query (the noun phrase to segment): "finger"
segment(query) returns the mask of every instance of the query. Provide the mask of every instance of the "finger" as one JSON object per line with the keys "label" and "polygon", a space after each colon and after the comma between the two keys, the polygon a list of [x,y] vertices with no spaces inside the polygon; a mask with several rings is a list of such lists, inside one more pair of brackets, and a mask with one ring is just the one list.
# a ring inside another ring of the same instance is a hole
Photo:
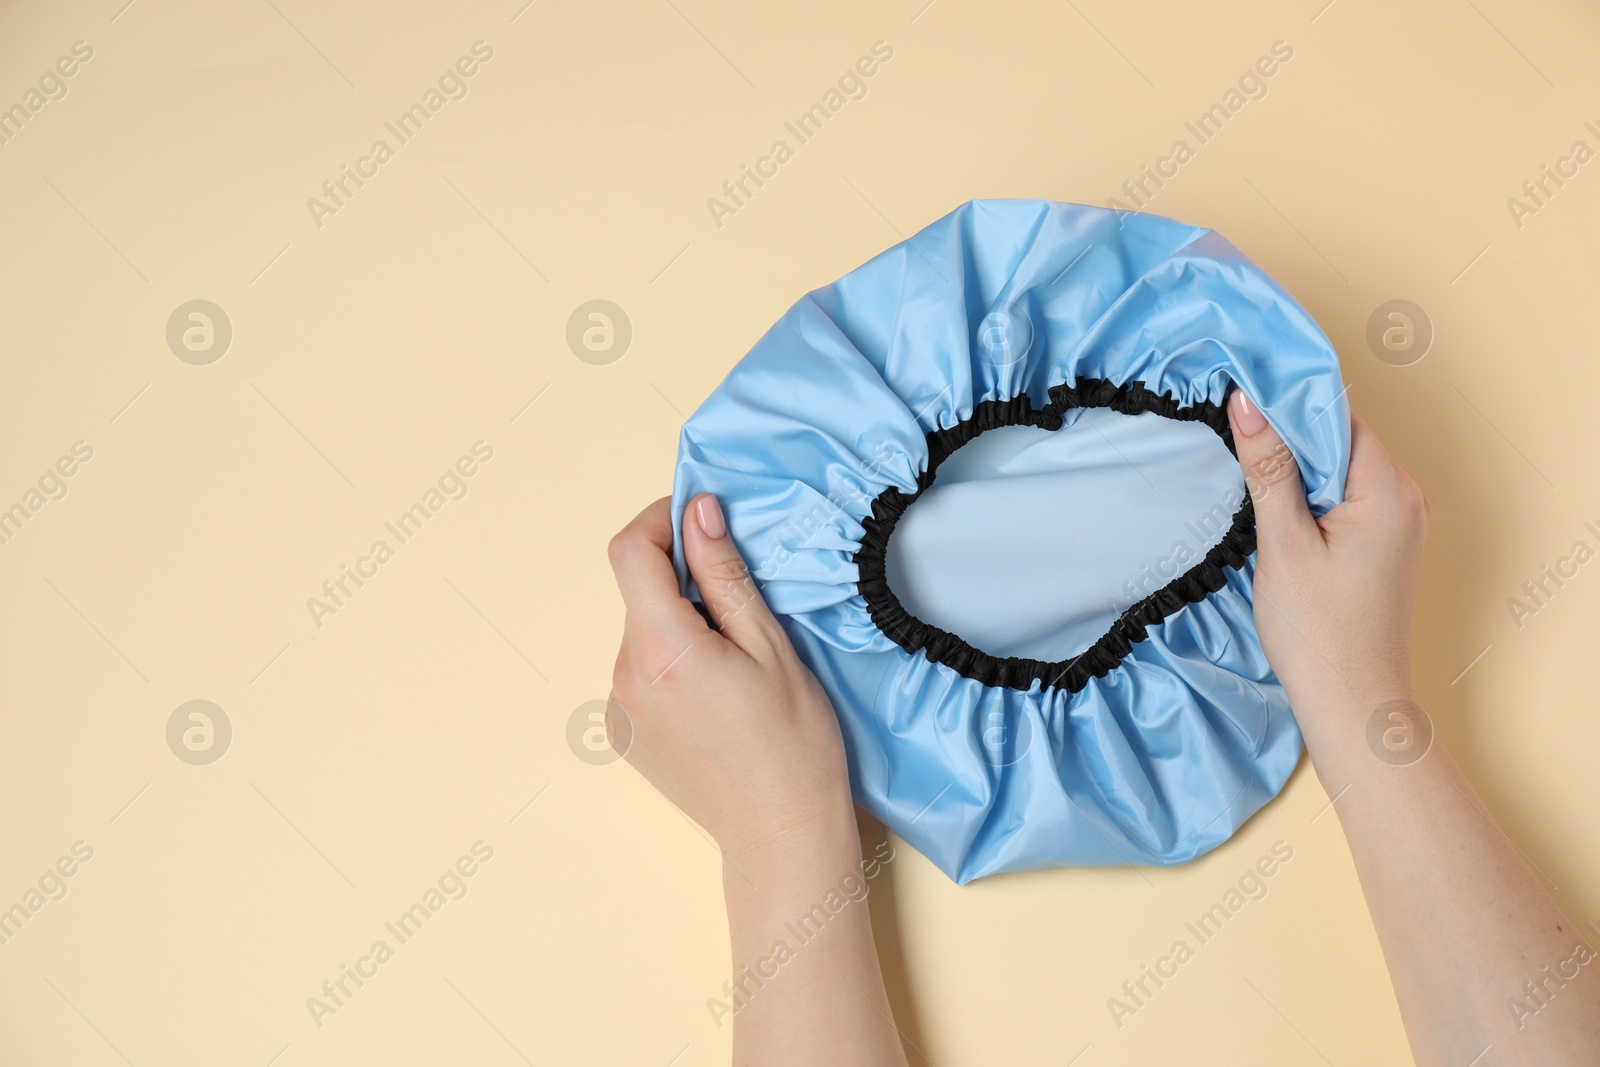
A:
{"label": "finger", "polygon": [[684,513],[683,528],[685,556],[709,612],[724,636],[749,652],[755,639],[770,639],[778,627],[758,590],[746,564],[728,533],[725,517],[716,496],[703,494],[691,500]]}
{"label": "finger", "polygon": [[1292,453],[1243,390],[1236,388],[1228,400],[1228,412],[1236,450],[1256,512],[1258,535],[1264,540],[1288,544],[1304,542],[1320,534],[1306,502],[1298,465]]}
{"label": "finger", "polygon": [[1352,414],[1352,448],[1346,487],[1345,499],[1356,500],[1380,492],[1397,478],[1398,466],[1375,433],[1360,417]]}
{"label": "finger", "polygon": [[651,504],[614,537],[607,549],[619,590],[630,615],[687,639],[707,630],[704,621],[681,594],[671,559],[672,537],[669,498],[663,498]]}

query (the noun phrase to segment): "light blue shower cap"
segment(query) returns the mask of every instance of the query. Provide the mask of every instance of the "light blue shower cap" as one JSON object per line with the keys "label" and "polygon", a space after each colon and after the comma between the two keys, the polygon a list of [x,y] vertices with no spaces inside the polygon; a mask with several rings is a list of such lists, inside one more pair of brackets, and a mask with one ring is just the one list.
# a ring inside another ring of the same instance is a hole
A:
{"label": "light blue shower cap", "polygon": [[[993,873],[1058,866],[1183,863],[1219,845],[1279,790],[1298,762],[1302,739],[1257,638],[1251,613],[1255,529],[1223,404],[1236,385],[1265,413],[1299,463],[1309,503],[1319,514],[1342,499],[1351,433],[1336,354],[1320,328],[1290,295],[1216,232],[1155,216],[1043,201],[972,201],[791,307],[683,426],[673,496],[674,529],[694,494],[715,493],[761,593],[830,698],[841,723],[856,801],[960,883]],[[674,558],[686,595],[698,597],[678,546]]]}

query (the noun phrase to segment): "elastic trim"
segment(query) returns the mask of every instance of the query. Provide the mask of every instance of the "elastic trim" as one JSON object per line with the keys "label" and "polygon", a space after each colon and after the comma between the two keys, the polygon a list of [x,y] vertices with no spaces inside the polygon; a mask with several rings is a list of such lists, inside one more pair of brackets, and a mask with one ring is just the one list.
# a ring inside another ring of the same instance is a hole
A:
{"label": "elastic trim", "polygon": [[1168,394],[1152,392],[1141,381],[1117,385],[1105,379],[1083,378],[1049,389],[1050,402],[1043,410],[1034,408],[1029,396],[979,402],[968,420],[927,434],[929,461],[912,494],[890,487],[873,499],[870,517],[863,519],[864,537],[854,560],[859,568],[858,588],[878,629],[908,653],[922,652],[928,658],[984,685],[1028,691],[1036,683],[1074,693],[1113,670],[1152,627],[1226,585],[1226,568],[1239,568],[1256,547],[1254,508],[1247,494],[1223,537],[1196,566],[1128,608],[1096,642],[1075,658],[1053,662],[1017,657],[996,657],[977,649],[958,636],[915,617],[904,608],[888,585],[885,561],[890,538],[903,513],[933,483],[939,466],[955,451],[990,429],[1022,425],[1053,431],[1061,428],[1063,412],[1076,408],[1104,408],[1130,415],[1151,412],[1172,420],[1201,422],[1214,431],[1232,454],[1237,455],[1225,408],[1209,401],[1185,406]]}

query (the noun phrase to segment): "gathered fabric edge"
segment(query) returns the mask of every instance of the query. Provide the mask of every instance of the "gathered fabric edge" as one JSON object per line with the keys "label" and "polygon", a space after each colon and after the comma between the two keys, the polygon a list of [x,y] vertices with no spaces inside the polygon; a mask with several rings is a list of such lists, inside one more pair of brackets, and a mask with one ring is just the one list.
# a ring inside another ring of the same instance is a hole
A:
{"label": "gathered fabric edge", "polygon": [[888,585],[886,563],[889,540],[905,511],[933,484],[939,466],[957,450],[988,430],[1013,426],[1029,426],[1051,431],[1061,429],[1064,413],[1074,408],[1103,408],[1129,415],[1152,413],[1172,420],[1202,422],[1217,434],[1231,454],[1238,455],[1224,406],[1207,400],[1185,405],[1169,394],[1152,391],[1139,381],[1118,384],[1105,379],[1085,377],[1049,388],[1050,403],[1037,409],[1028,395],[978,402],[969,418],[927,434],[928,463],[911,493],[891,485],[873,499],[859,549],[853,557],[858,569],[858,590],[877,629],[907,653],[919,653],[983,685],[1029,691],[1035,686],[1075,693],[1113,671],[1154,626],[1226,586],[1226,568],[1240,569],[1257,546],[1254,505],[1247,493],[1224,535],[1195,566],[1127,608],[1093,644],[1071,659],[1053,661],[989,655],[958,636],[911,615]]}

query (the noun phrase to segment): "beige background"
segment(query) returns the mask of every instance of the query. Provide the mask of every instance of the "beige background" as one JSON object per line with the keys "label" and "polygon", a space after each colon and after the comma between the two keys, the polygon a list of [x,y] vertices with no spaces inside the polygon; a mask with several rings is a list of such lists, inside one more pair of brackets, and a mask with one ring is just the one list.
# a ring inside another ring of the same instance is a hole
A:
{"label": "beige background", "polygon": [[[1600,918],[1595,641],[1600,565],[1590,565],[1519,629],[1506,601],[1600,522],[1593,315],[1600,163],[1590,163],[1519,229],[1505,201],[1600,123],[1594,6],[1478,0],[1213,5],[882,0],[771,8],[720,0],[352,5],[106,0],[0,5],[0,106],[10,107],[79,39],[95,54],[0,152],[1,507],[10,507],[78,440],[95,454],[0,552],[4,710],[0,714],[0,908],[18,902],[77,840],[94,854],[0,951],[0,1062],[7,1064],[723,1064],[730,1046],[705,1009],[728,972],[715,847],[625,766],[584,763],[566,740],[573,710],[605,694],[622,615],[602,549],[609,534],[669,486],[679,424],[788,304],[972,197],[1037,197],[1103,204],[1280,39],[1295,57],[1151,202],[1152,210],[1219,229],[1291,289],[1339,346],[1354,401],[1435,502],[1416,665],[1425,701],[1500,824],[1580,922]],[[1386,972],[1329,799],[1304,764],[1282,795],[1225,847],[1184,869],[1054,870],[957,887],[904,846],[870,900],[906,1041],[932,1064],[1408,1064]],[[1296,852],[1254,902],[1120,1030],[1105,1003],[1279,839]],[[895,55],[832,123],[720,229],[704,204],[881,39]],[[480,39],[494,59],[320,229],[305,204]],[[494,859],[320,1029],[305,1004],[480,839]],[[481,438],[495,457],[335,615],[314,626],[306,603]],[[1438,334],[1421,363],[1390,367],[1365,345],[1368,315],[1393,297],[1421,304]],[[568,315],[596,297],[625,308],[635,337],[619,362],[590,366],[566,347]],[[164,340],[173,309],[199,297],[225,308],[235,337],[219,362],[190,366]],[[218,762],[193,767],[167,748],[168,717],[191,698],[223,707],[234,737]]]}

